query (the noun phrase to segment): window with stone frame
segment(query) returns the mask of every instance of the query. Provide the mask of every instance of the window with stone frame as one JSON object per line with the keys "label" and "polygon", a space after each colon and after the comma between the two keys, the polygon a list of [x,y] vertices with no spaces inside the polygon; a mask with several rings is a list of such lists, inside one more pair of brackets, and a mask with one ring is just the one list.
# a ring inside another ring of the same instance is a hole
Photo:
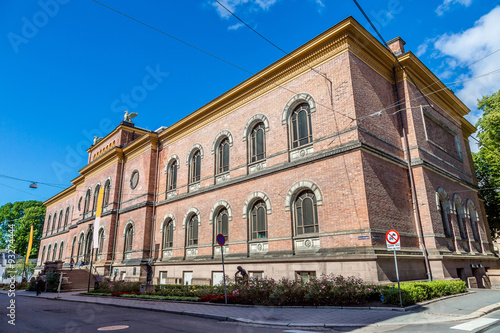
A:
{"label": "window with stone frame", "polygon": [[71,249],[71,255],[70,259],[74,259],[73,258],[75,254],[75,253],[76,237],[77,236],[73,237],[73,239]]}
{"label": "window with stone frame", "polygon": [[265,202],[262,200],[258,200],[260,201],[255,202],[251,209],[250,213],[250,217],[251,239],[254,240],[268,238],[267,212],[267,208]]}
{"label": "window with stone frame", "polygon": [[48,234],[50,230],[51,220],[52,216],[50,214],[47,222],[46,225],[45,235],[49,235]]}
{"label": "window with stone frame", "polygon": [[201,154],[200,150],[196,150],[192,155],[190,160],[189,181],[190,184],[196,183],[200,181],[201,169]]}
{"label": "window with stone frame", "polygon": [[457,220],[459,228],[460,236],[462,240],[468,240],[468,237],[465,223],[464,222],[465,214],[463,205],[461,200],[457,197],[455,200],[455,204]]}
{"label": "window with stone frame", "polygon": [[312,280],[316,278],[316,272],[314,271],[296,271],[296,280],[301,282],[304,283],[308,283]]}
{"label": "window with stone frame", "polygon": [[57,243],[55,243],[53,249],[52,257],[52,261],[55,261],[56,260],[57,248]]}
{"label": "window with stone frame", "polygon": [[57,229],[58,233],[60,230],[62,225],[63,215],[63,210],[61,210],[59,214]]}
{"label": "window with stone frame", "polygon": [[79,236],[78,245],[78,256],[77,261],[83,261],[84,251],[84,235],[83,233]]}
{"label": "window with stone frame", "polygon": [[87,263],[89,263],[91,259],[92,251],[93,233],[93,228],[91,228],[87,233],[87,235],[85,241],[85,254],[84,261]]}
{"label": "window with stone frame", "polygon": [[44,263],[46,250],[46,246],[44,246],[41,254],[41,261],[40,265],[43,265]]}
{"label": "window with stone frame", "polygon": [[63,251],[64,243],[63,241],[60,245],[59,249],[59,253],[58,260],[62,260],[63,258]]}
{"label": "window with stone frame", "polygon": [[250,134],[249,142],[250,162],[251,163],[257,162],[266,158],[266,147],[265,128],[264,123],[260,122],[254,126]]}
{"label": "window with stone frame", "polygon": [[98,204],[98,199],[100,187],[99,183],[95,188],[94,192],[93,209],[92,207],[93,213],[94,214],[96,214],[96,212]]}
{"label": "window with stone frame", "polygon": [[217,215],[215,223],[215,232],[214,234],[215,238],[218,234],[222,234],[225,238],[225,241],[228,242],[228,223],[229,219],[228,210],[225,208],[221,209],[220,209]]}
{"label": "window with stone frame", "polygon": [[169,249],[173,247],[173,220],[169,220],[164,223],[163,230],[163,249]]}
{"label": "window with stone frame", "polygon": [[198,244],[198,224],[199,224],[197,216],[193,214],[188,221],[186,233],[187,233],[186,238],[186,244],[188,247],[191,246],[197,246]]}
{"label": "window with stone frame", "polygon": [[469,203],[469,207],[468,207],[470,219],[471,227],[473,233],[473,237],[475,242],[480,242],[481,239],[480,238],[478,227],[478,222],[476,209],[472,203]]}
{"label": "window with stone frame", "polygon": [[308,144],[312,141],[312,129],[310,109],[308,103],[302,103],[295,108],[291,114],[290,121],[290,129],[291,141],[292,149]]}
{"label": "window with stone frame", "polygon": [[85,196],[84,207],[84,214],[87,214],[89,212],[90,208],[91,191],[92,190],[88,189]]}
{"label": "window with stone frame", "polygon": [[45,260],[49,261],[51,260],[51,256],[52,252],[51,253],[52,249],[52,245],[49,245],[48,248],[47,255],[47,259]]}
{"label": "window with stone frame", "polygon": [[103,207],[105,207],[109,205],[110,195],[111,187],[111,183],[109,179],[105,182],[104,186],[103,197]]}
{"label": "window with stone frame", "polygon": [[132,250],[133,238],[133,226],[132,224],[128,224],[125,231],[124,248],[124,255],[125,259],[130,259]]}
{"label": "window with stone frame", "polygon": [[219,174],[224,173],[229,171],[229,149],[230,145],[229,140],[226,136],[219,144],[217,148],[216,169],[217,174]]}
{"label": "window with stone frame", "polygon": [[67,207],[65,215],[64,225],[64,229],[66,229],[68,225],[69,219],[70,209],[71,208]]}
{"label": "window with stone frame", "polygon": [[177,171],[178,167],[177,162],[175,159],[169,166],[167,170],[167,191],[171,191],[177,188]]}
{"label": "window with stone frame", "polygon": [[54,214],[52,226],[51,230],[51,234],[53,234],[54,233],[56,229],[57,217],[57,212],[54,213]]}
{"label": "window with stone frame", "polygon": [[441,218],[442,223],[445,236],[445,237],[449,238],[453,237],[453,235],[450,222],[448,213],[450,208],[450,202],[446,194],[442,189],[438,189],[437,193],[439,202],[439,206]]}
{"label": "window with stone frame", "polygon": [[297,236],[307,234],[313,234],[319,232],[318,216],[317,211],[316,199],[314,194],[311,190],[307,190],[300,193],[297,196],[294,202],[294,214],[293,214],[295,229],[295,233]]}
{"label": "window with stone frame", "polygon": [[104,243],[104,229],[100,229],[99,232],[98,237],[98,241],[97,256],[98,260],[101,260],[102,256],[103,249]]}

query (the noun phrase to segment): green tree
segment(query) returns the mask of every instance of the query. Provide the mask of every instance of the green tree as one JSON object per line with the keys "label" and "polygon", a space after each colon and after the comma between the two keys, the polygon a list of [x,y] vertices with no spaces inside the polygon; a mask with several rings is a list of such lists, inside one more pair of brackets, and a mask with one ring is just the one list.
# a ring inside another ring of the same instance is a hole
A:
{"label": "green tree", "polygon": [[14,251],[18,254],[24,256],[26,255],[29,239],[31,225],[33,225],[34,233],[31,253],[29,258],[37,258],[42,233],[46,208],[41,201],[19,201],[21,202],[8,203],[0,207],[0,248],[7,248],[10,235],[9,231],[12,225],[14,230],[13,241],[11,248],[14,247]]}
{"label": "green tree", "polygon": [[483,111],[483,114],[476,125],[478,129],[479,149],[479,153],[473,153],[473,157],[480,190],[480,195],[484,200],[486,212],[493,237],[500,232],[500,90],[490,96],[485,96],[480,100],[478,100],[478,109]]}

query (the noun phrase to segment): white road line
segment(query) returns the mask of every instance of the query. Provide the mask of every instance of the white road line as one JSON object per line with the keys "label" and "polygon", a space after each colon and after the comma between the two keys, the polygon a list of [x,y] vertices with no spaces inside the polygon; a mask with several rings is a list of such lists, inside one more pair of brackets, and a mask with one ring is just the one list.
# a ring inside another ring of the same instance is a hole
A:
{"label": "white road line", "polygon": [[468,322],[451,327],[451,329],[454,329],[468,331],[472,331],[483,326],[493,323],[499,320],[500,319],[484,318],[480,318]]}
{"label": "white road line", "polygon": [[295,330],[286,330],[282,332],[287,333],[319,333],[316,331],[311,331]]}

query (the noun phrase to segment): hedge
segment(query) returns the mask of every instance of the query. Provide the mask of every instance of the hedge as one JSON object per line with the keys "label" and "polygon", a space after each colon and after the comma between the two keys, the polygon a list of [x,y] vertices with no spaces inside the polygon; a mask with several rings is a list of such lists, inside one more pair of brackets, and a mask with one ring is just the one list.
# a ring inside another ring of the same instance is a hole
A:
{"label": "hedge", "polygon": [[[403,306],[412,305],[423,301],[442,297],[444,296],[462,293],[467,291],[466,283],[463,281],[447,281],[437,280],[439,281],[423,282],[406,282],[400,283]],[[398,305],[400,304],[399,297],[399,292],[396,285],[394,286],[387,287],[382,290],[382,301],[389,304]]]}

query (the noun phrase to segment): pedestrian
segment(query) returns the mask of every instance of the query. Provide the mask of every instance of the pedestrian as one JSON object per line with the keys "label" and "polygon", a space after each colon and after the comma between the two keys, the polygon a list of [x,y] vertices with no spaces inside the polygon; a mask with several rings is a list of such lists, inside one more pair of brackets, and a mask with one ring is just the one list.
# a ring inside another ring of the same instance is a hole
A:
{"label": "pedestrian", "polygon": [[42,278],[42,276],[39,276],[35,286],[36,294],[37,296],[42,293],[43,290],[44,292],[45,283]]}
{"label": "pedestrian", "polygon": [[70,271],[72,271],[74,265],[74,261],[72,257],[70,263]]}

